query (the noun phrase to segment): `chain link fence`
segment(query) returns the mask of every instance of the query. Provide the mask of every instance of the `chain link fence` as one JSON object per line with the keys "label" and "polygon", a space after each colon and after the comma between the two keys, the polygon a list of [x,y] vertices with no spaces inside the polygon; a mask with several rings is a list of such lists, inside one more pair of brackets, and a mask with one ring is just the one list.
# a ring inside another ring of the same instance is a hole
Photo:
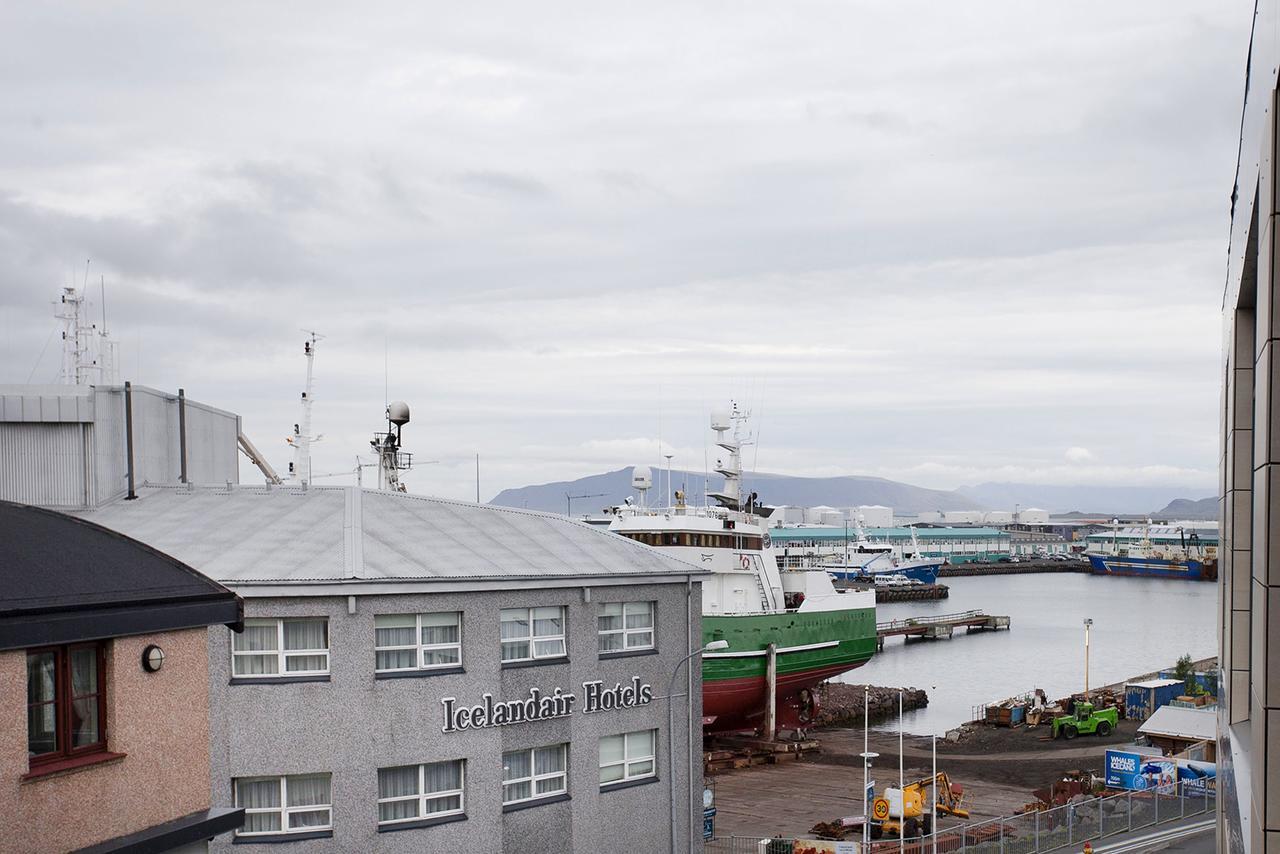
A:
{"label": "chain link fence", "polygon": [[[1079,849],[1084,843],[1185,818],[1213,813],[1216,807],[1213,786],[1203,781],[1182,781],[1150,789],[1088,799],[1045,810],[991,820],[941,828],[937,835],[905,840],[882,840],[859,846],[859,854],[891,854],[904,850],[917,854],[1037,854],[1071,848]],[[760,837],[718,837],[706,843],[705,854],[793,854],[793,839],[764,839]]]}

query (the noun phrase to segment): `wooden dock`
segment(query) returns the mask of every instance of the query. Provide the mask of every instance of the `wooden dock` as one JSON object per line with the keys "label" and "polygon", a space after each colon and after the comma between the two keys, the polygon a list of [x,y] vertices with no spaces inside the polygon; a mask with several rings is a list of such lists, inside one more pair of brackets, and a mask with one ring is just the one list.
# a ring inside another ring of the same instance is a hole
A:
{"label": "wooden dock", "polygon": [[1009,616],[989,615],[979,609],[959,613],[908,618],[884,622],[877,624],[877,647],[882,650],[887,637],[901,636],[905,639],[916,638],[933,640],[952,637],[957,628],[964,628],[966,632],[974,631],[1008,629],[1012,626]]}

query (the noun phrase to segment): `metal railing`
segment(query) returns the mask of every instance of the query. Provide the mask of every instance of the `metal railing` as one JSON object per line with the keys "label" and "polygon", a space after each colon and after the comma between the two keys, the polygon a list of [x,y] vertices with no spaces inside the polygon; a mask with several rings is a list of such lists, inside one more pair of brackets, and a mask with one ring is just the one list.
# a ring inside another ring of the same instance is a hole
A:
{"label": "metal railing", "polygon": [[926,616],[896,620],[876,624],[879,631],[954,622],[972,619],[984,618],[989,616],[982,610],[971,610],[969,611],[942,615]]}
{"label": "metal railing", "polygon": [[[914,854],[1040,854],[1074,847],[1077,851],[1084,843],[1213,812],[1216,806],[1213,786],[1202,781],[1182,781],[1142,791],[1132,791],[1100,798],[1091,798],[1046,810],[940,828],[936,836],[908,838],[905,845],[898,839],[885,839],[858,846],[859,854],[893,854],[905,848]],[[706,843],[706,854],[791,854],[793,840],[735,836],[716,838]]]}

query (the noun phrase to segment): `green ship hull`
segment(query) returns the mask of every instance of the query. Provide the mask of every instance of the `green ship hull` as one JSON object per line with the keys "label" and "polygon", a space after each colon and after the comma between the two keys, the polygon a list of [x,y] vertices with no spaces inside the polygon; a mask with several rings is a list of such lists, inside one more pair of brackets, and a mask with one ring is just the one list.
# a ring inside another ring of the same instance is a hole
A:
{"label": "green ship hull", "polygon": [[781,713],[785,703],[797,710],[799,724],[806,723],[804,707],[794,702],[803,692],[832,677],[866,663],[876,651],[875,608],[733,616],[703,615],[703,644],[719,639],[730,642],[726,652],[705,654],[702,663],[704,716],[709,730],[745,728],[763,716],[766,694],[767,647],[772,643],[776,648],[777,704]]}

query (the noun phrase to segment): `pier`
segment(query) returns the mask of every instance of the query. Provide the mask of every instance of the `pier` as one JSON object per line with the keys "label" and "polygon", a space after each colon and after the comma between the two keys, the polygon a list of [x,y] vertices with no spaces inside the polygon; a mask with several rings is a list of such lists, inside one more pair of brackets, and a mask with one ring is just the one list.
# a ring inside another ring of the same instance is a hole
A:
{"label": "pier", "polygon": [[1010,629],[1011,623],[1009,616],[989,615],[979,609],[959,613],[917,617],[877,623],[877,648],[882,650],[887,637],[902,636],[904,640],[912,638],[933,639],[951,638],[956,628],[964,628],[967,632],[977,630],[989,630]]}

